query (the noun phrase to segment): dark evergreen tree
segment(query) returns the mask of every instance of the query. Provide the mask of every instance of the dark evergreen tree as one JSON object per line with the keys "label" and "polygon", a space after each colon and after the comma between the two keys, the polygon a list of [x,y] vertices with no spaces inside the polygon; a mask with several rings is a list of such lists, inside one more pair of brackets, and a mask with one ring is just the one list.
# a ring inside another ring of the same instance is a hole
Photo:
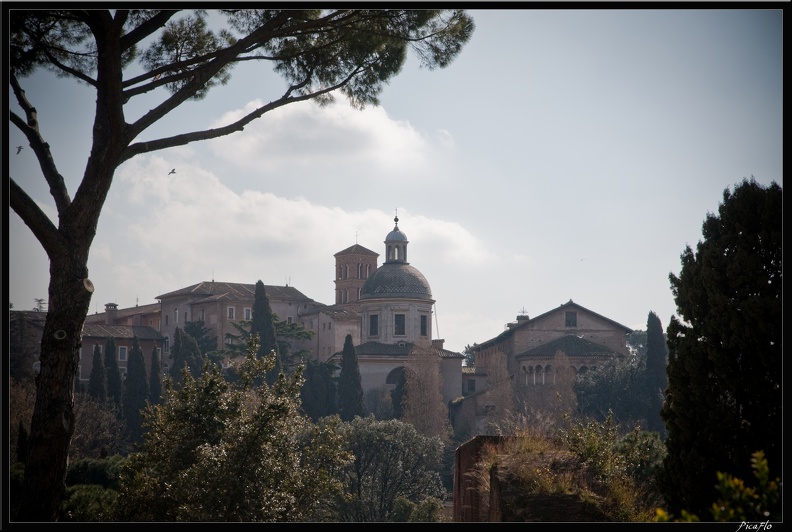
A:
{"label": "dark evergreen tree", "polygon": [[259,347],[257,355],[260,358],[268,355],[273,351],[275,355],[275,364],[271,370],[267,373],[267,382],[271,385],[282,371],[282,363],[280,358],[279,349],[274,326],[272,309],[263,283],[260,279],[255,285],[254,300],[252,312],[252,319],[250,329],[250,336],[257,335],[258,337]]}
{"label": "dark evergreen tree", "polygon": [[211,330],[205,326],[205,322],[202,320],[198,320],[194,321],[187,321],[185,324],[184,331],[195,339],[199,347],[201,355],[205,356],[209,353],[217,349],[217,337],[213,335]]}
{"label": "dark evergreen tree", "polygon": [[151,366],[149,378],[149,402],[154,405],[161,403],[162,397],[162,386],[161,367],[159,361],[158,351],[156,346],[154,346],[151,355]]}
{"label": "dark evergreen tree", "polygon": [[353,343],[351,334],[346,334],[345,341],[343,349],[338,389],[338,406],[341,419],[346,422],[351,421],[357,416],[363,416],[364,408],[362,382],[357,355]]}
{"label": "dark evergreen tree", "polygon": [[662,439],[666,436],[665,426],[660,415],[664,393],[668,383],[666,371],[668,350],[660,319],[655,312],[650,312],[647,321],[647,331],[645,381],[647,397],[646,429],[658,433]]}
{"label": "dark evergreen tree", "polygon": [[107,397],[106,378],[105,366],[101,354],[99,344],[94,346],[92,362],[92,367],[89,378],[89,383],[88,392],[91,397],[97,401],[104,402]]}
{"label": "dark evergreen tree", "polygon": [[316,421],[323,417],[330,416],[338,413],[337,394],[337,389],[333,375],[338,368],[333,364],[310,359],[306,362],[303,374],[304,380],[301,390],[301,409],[311,420]]}
{"label": "dark evergreen tree", "polygon": [[201,354],[200,349],[197,342],[194,338],[177,327],[174,332],[174,342],[171,352],[171,356],[173,360],[173,365],[171,369],[171,375],[174,383],[180,383],[182,379],[182,370],[186,367],[195,378],[201,373],[204,359]]}
{"label": "dark evergreen tree", "polygon": [[112,400],[116,407],[120,409],[122,397],[122,383],[120,370],[118,364],[115,341],[114,337],[109,337],[106,342],[104,356],[106,375],[107,397]]}
{"label": "dark evergreen tree", "polygon": [[782,477],[782,189],[775,182],[764,188],[752,179],[736,185],[733,193],[726,189],[717,215],[708,213],[703,224],[703,239],[698,242],[695,254],[688,245],[681,256],[682,268],[679,276],[669,275],[679,317],[672,317],[667,330],[669,353],[666,394],[661,414],[668,432],[666,443],[668,453],[658,473],[658,484],[671,514],[679,515],[683,509],[700,516],[708,515],[717,496],[717,472],[727,473],[750,482],[752,453],[763,450],[770,468],[769,478]]}
{"label": "dark evergreen tree", "polygon": [[122,411],[132,441],[140,441],[142,437],[142,419],[141,410],[146,407],[150,391],[147,371],[144,356],[137,337],[133,335],[133,344],[128,357],[126,378],[124,382],[124,387]]}
{"label": "dark evergreen tree", "polygon": [[391,392],[391,398],[393,411],[395,419],[401,419],[404,413],[405,400],[407,381],[407,374],[406,370],[403,370],[400,375],[397,384]]}

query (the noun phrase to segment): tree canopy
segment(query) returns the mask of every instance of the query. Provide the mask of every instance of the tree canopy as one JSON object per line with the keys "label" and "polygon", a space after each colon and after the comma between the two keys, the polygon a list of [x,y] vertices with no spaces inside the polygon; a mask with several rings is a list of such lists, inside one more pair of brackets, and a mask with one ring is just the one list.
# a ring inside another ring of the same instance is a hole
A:
{"label": "tree canopy", "polygon": [[782,188],[774,182],[765,188],[751,179],[725,190],[717,213],[707,213],[702,229],[702,237],[694,250],[688,245],[681,256],[682,267],[679,275],[668,275],[680,318],[672,317],[667,332],[669,350],[668,385],[661,414],[668,432],[666,443],[668,454],[657,477],[671,513],[678,515],[683,509],[698,515],[707,515],[716,496],[717,471],[727,472],[739,478],[750,480],[752,455],[763,450],[770,468],[770,478],[782,476]]}
{"label": "tree canopy", "polygon": [[130,456],[122,472],[118,519],[140,521],[198,521],[249,522],[309,520],[320,509],[323,498],[335,496],[341,488],[339,471],[352,457],[343,449],[335,418],[320,426],[314,425],[299,412],[299,396],[302,379],[300,370],[291,376],[281,375],[272,387],[263,378],[274,362],[274,357],[256,358],[257,344],[252,340],[245,360],[239,368],[239,378],[231,382],[225,379],[218,366],[208,364],[197,380],[185,369],[183,385],[176,390],[166,381],[166,399],[163,404],[149,407],[144,413],[147,431],[140,451]]}
{"label": "tree canopy", "polygon": [[[18,9],[9,11],[9,83],[15,107],[9,113],[9,123],[23,134],[37,160],[57,215],[53,216],[32,197],[31,176],[10,176],[9,204],[41,244],[50,262],[48,311],[41,340],[39,384],[30,433],[30,453],[26,469],[20,515],[23,520],[55,521],[63,491],[69,442],[73,433],[73,385],[79,364],[73,354],[79,349],[82,329],[94,289],[87,267],[91,245],[118,166],[134,157],[242,131],[246,125],[273,110],[300,101],[330,102],[338,91],[356,108],[378,103],[378,94],[401,69],[410,49],[428,69],[448,66],[472,36],[473,20],[462,10],[320,9],[230,9],[217,11],[220,30],[211,28],[205,10]],[[73,194],[67,189],[67,180],[40,125],[36,102],[28,100],[24,79],[41,69],[53,71],[57,81],[75,82],[95,94],[95,107],[84,111],[93,114],[91,145],[82,176]],[[181,131],[176,127],[160,138],[152,137],[153,127],[186,102],[203,99],[213,87],[229,82],[232,69],[241,63],[270,65],[286,82],[286,89],[278,95],[261,95],[264,103],[228,125],[196,131]]]}

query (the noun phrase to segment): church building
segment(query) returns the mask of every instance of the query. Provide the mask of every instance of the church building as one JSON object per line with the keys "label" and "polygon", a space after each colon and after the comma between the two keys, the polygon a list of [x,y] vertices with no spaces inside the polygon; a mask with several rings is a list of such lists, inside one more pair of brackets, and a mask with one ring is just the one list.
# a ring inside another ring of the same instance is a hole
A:
{"label": "church building", "polygon": [[[389,391],[395,387],[410,361],[410,357],[418,352],[431,353],[439,366],[443,399],[447,402],[459,397],[462,389],[462,363],[464,355],[443,349],[443,339],[433,339],[432,322],[434,303],[430,285],[422,273],[408,262],[408,239],[398,226],[399,218],[395,217],[393,230],[388,233],[385,239],[385,262],[371,273],[362,285],[357,300],[359,311],[359,341],[353,337],[361,374],[364,393],[377,388]],[[343,352],[337,351],[330,360],[339,364]]]}

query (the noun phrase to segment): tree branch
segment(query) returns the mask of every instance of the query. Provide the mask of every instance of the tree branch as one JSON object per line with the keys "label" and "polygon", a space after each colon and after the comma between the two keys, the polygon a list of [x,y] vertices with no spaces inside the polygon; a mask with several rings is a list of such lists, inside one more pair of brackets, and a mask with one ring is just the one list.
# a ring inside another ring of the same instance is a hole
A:
{"label": "tree branch", "polygon": [[11,75],[10,81],[17,100],[27,118],[26,122],[14,112],[9,113],[11,122],[15,124],[25,136],[36,156],[43,174],[49,186],[50,192],[55,202],[59,214],[65,213],[71,202],[63,177],[58,171],[51,153],[49,146],[40,135],[37,118],[37,111],[29,102],[15,75]]}
{"label": "tree branch", "polygon": [[52,256],[65,252],[65,243],[54,224],[35,202],[13,179],[9,179],[9,202],[11,207],[31,230],[44,249],[48,256]]}

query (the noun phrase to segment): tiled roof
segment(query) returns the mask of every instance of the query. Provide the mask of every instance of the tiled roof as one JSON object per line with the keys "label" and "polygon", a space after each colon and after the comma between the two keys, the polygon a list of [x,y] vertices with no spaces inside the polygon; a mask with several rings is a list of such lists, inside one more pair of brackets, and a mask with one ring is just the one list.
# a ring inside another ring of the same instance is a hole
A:
{"label": "tiled roof", "polygon": [[[255,284],[234,283],[210,281],[198,283],[175,291],[156,296],[156,299],[163,299],[180,296],[193,296],[208,301],[217,300],[240,301],[253,299],[255,295]],[[293,287],[287,286],[264,285],[267,296],[270,300],[279,301],[313,301]]]}
{"label": "tiled roof", "polygon": [[581,356],[604,355],[617,355],[617,353],[608,347],[586,340],[575,335],[567,335],[528,350],[515,356],[516,359],[535,357],[553,357],[557,351],[562,351],[568,356],[574,357]]}
{"label": "tiled roof", "polygon": [[[118,309],[116,312],[116,318],[120,319],[141,314],[148,314],[158,312],[161,310],[161,303],[153,303],[153,304],[131,307],[123,309]],[[104,323],[106,320],[106,312],[89,315],[86,318],[85,323]]]}
{"label": "tiled roof", "polygon": [[514,325],[510,327],[495,337],[480,343],[476,344],[475,348],[478,350],[482,348],[496,343],[514,334],[514,331],[545,317],[562,309],[574,309],[586,312],[598,317],[608,322],[614,326],[625,330],[625,335],[633,332],[633,330],[611,319],[590,310],[574,302],[570,299],[568,302],[563,304],[556,308],[534,317],[530,319],[521,319]]}
{"label": "tiled roof", "polygon": [[163,338],[159,332],[148,326],[133,326],[117,325],[91,324],[85,323],[83,330],[82,337],[103,338],[130,339],[134,336],[137,336],[139,340],[162,340]]}
{"label": "tiled roof", "polygon": [[[400,342],[396,344],[388,344],[377,342],[367,342],[354,347],[357,357],[407,357],[411,352],[414,344],[410,342]],[[441,358],[464,358],[464,355],[449,350],[432,348],[433,350],[437,352]],[[339,351],[330,356],[330,360],[340,360],[343,352]]]}
{"label": "tiled roof", "polygon": [[354,244],[354,245],[339,252],[333,256],[337,256],[354,254],[367,255],[379,256],[379,254],[373,251],[358,244]]}

